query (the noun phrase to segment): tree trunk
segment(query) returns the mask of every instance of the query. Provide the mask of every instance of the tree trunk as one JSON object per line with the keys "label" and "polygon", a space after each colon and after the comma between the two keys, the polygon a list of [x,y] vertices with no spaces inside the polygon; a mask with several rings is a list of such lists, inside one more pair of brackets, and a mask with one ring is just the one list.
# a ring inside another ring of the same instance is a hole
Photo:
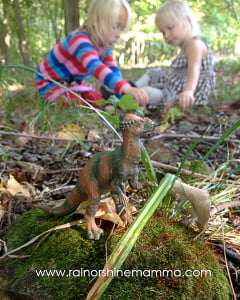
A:
{"label": "tree trunk", "polygon": [[31,66],[31,60],[28,49],[27,45],[27,41],[25,35],[24,27],[22,19],[21,10],[18,0],[14,0],[13,3],[15,16],[16,18],[16,27],[18,36],[19,44],[19,48],[22,58],[23,64],[27,66]]}
{"label": "tree trunk", "polygon": [[10,48],[9,41],[9,35],[8,20],[8,16],[7,1],[5,0],[3,0],[2,5],[2,15],[0,18],[0,42],[0,64],[8,64],[9,62],[9,52]]}
{"label": "tree trunk", "polygon": [[65,34],[66,36],[70,34],[73,30],[77,29],[80,25],[79,24],[79,16],[80,18],[79,11],[79,0],[63,0],[64,13],[65,17]]}

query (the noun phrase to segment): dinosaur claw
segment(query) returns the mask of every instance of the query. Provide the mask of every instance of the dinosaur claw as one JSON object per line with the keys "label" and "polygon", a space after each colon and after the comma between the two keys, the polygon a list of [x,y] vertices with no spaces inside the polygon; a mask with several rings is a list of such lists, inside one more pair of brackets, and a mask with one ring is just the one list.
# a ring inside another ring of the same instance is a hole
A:
{"label": "dinosaur claw", "polygon": [[99,240],[102,235],[103,237],[104,233],[102,229],[98,229],[100,230],[95,230],[91,231],[88,235],[88,239],[95,240]]}

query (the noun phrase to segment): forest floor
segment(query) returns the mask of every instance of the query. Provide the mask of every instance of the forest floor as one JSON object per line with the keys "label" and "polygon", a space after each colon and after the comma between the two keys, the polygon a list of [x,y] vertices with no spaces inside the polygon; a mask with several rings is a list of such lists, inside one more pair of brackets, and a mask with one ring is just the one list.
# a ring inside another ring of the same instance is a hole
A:
{"label": "forest floor", "polygon": [[[1,157],[0,166],[0,252],[4,250],[1,242],[8,227],[19,215],[42,203],[56,203],[66,198],[75,183],[81,169],[94,153],[108,149],[119,144],[120,140],[112,137],[112,133],[97,116],[86,116],[75,122],[70,122],[75,124],[82,142],[77,144],[59,128],[55,132],[48,122],[48,116],[41,122],[50,126],[52,130],[43,132],[32,128],[32,116],[23,113],[23,108],[17,105],[14,111],[7,107],[5,101],[5,106],[1,103],[0,136],[0,153]],[[178,167],[186,153],[198,136],[204,136],[188,157],[184,168],[190,171],[194,168],[193,164],[202,159],[224,133],[240,119],[240,107],[230,111],[223,111],[223,105],[236,101],[239,94],[239,70],[230,72],[218,72],[218,86],[209,104],[205,107],[191,108],[186,111],[183,116],[163,124],[163,114],[158,112],[151,113],[147,116],[153,119],[156,125],[155,131],[142,139],[149,153],[152,160],[161,163],[160,172],[176,172],[171,167]],[[196,171],[204,176],[194,177],[192,184],[197,185],[214,190],[213,196],[221,194],[226,201],[240,201],[239,189],[240,185],[240,128],[236,128],[226,140],[215,149],[204,163],[204,167]],[[205,236],[206,242],[217,254],[226,274],[229,272],[237,297],[240,297],[240,205],[231,209],[226,208],[209,220],[209,228]],[[133,76],[133,70],[125,71],[127,78],[131,80],[136,78],[135,72]],[[226,88],[224,96],[220,87],[222,83]],[[11,115],[11,122],[6,121],[6,114]],[[128,198],[135,197],[133,190]],[[230,97],[228,89],[233,89]],[[24,96],[24,90],[20,90],[22,97]],[[144,71],[140,70],[137,75]],[[26,107],[27,111],[32,108]],[[220,171],[214,173],[215,169]],[[35,107],[33,110],[36,116]]]}

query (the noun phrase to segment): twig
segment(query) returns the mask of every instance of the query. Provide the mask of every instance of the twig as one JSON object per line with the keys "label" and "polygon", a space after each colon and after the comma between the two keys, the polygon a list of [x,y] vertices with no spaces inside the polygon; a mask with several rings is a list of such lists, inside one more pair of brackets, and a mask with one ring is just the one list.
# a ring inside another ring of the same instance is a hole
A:
{"label": "twig", "polygon": [[[240,256],[235,252],[227,248],[225,248],[227,258],[239,267],[240,267]],[[224,246],[221,244],[215,243],[214,246],[218,248],[223,251],[224,251]]]}
{"label": "twig", "polygon": [[240,206],[240,201],[225,201],[227,202],[223,202],[212,208],[210,212],[210,217],[212,217],[216,214],[222,210],[227,209],[225,208],[230,208]]}
{"label": "twig", "polygon": [[[0,134],[16,136],[20,136],[34,139],[51,140],[62,141],[76,141],[76,139],[66,138],[62,138],[50,136],[41,136],[29,134],[16,132],[12,132],[2,131],[0,129]],[[82,140],[85,141],[90,141],[88,140]]]}
{"label": "twig", "polygon": [[0,239],[1,244],[2,242],[4,252],[7,252],[7,248],[6,243],[4,240]]}
{"label": "twig", "polygon": [[[19,136],[27,137],[37,139],[53,140],[64,141],[75,141],[75,139],[67,138],[52,137],[46,136],[41,136],[23,133],[17,132],[8,131],[4,131],[0,130],[0,134],[8,135]],[[200,137],[201,136],[197,134],[193,135],[179,134],[173,133],[175,134],[169,133],[164,133],[153,137],[149,140],[152,140],[166,138],[172,139],[175,138],[196,139]],[[204,140],[211,141],[216,141],[220,139],[220,137],[208,136],[202,136],[203,141]],[[227,138],[229,139],[225,139],[225,141],[229,142],[240,143],[240,139],[235,139]],[[83,139],[83,141],[90,141],[87,139]]]}
{"label": "twig", "polygon": [[[172,173],[176,173],[178,170],[178,168],[173,166],[162,163],[155,161],[153,161],[151,160],[152,165],[155,167],[161,168],[167,171]],[[229,183],[239,184],[240,186],[240,182],[235,181],[239,179],[239,177],[237,176],[232,174],[228,177],[233,179],[231,180],[225,180]],[[210,176],[199,173],[195,173],[197,172],[193,173],[193,178],[201,179],[205,179],[209,177]],[[180,174],[184,176],[190,176],[192,173],[192,171],[186,169],[182,169]],[[214,181],[218,180],[218,175],[217,178],[211,178],[212,181]]]}
{"label": "twig", "polygon": [[[169,133],[164,133],[157,135],[150,139],[151,140],[166,138],[171,138],[169,139],[177,138],[194,139],[196,139],[200,137],[200,135],[196,134],[189,135],[185,134]],[[221,138],[220,137],[210,136],[202,136],[203,141],[204,140],[211,141],[217,141]],[[229,142],[240,143],[240,139],[235,139],[227,138],[229,139],[225,139],[225,141]]]}

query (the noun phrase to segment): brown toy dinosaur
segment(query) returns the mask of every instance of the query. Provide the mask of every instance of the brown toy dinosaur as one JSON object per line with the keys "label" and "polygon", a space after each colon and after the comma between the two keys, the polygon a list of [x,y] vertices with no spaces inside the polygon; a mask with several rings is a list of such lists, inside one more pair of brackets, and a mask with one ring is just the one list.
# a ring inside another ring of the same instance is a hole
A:
{"label": "brown toy dinosaur", "polygon": [[[57,216],[63,216],[75,211],[78,207],[80,203],[84,201],[91,202],[98,198],[105,193],[110,192],[115,195],[114,199],[116,206],[117,212],[126,224],[128,221],[128,217],[125,210],[126,204],[125,187],[124,182],[129,181],[130,186],[136,189],[140,189],[142,185],[138,180],[138,165],[140,158],[140,153],[141,149],[139,138],[142,133],[152,130],[154,124],[150,119],[137,116],[133,114],[128,114],[120,124],[120,129],[122,132],[123,138],[123,142],[121,146],[112,151],[98,153],[85,165],[79,177],[76,185],[65,202],[61,206],[54,208],[44,208],[48,213]],[[85,217],[89,239],[98,240],[103,234],[103,230],[96,225],[95,220],[95,215],[99,204],[98,200],[97,202],[86,207]]]}

